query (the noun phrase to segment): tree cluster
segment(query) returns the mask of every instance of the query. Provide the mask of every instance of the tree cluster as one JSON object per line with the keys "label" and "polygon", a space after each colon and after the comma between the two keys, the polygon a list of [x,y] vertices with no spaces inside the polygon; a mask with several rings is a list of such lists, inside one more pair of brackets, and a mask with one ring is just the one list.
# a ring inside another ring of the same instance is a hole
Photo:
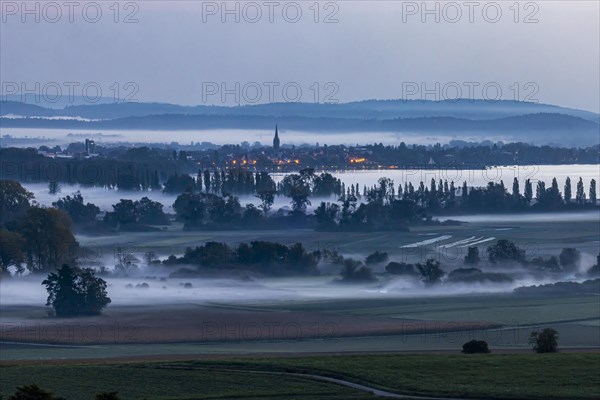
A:
{"label": "tree cluster", "polygon": [[300,242],[289,246],[274,242],[262,241],[253,241],[249,243],[242,243],[233,247],[221,242],[208,242],[203,245],[186,249],[182,257],[169,256],[163,263],[167,265],[189,265],[207,268],[230,270],[251,270],[270,275],[309,275],[317,273],[316,267],[321,258],[320,251],[311,252],[306,250]]}
{"label": "tree cluster", "polygon": [[2,224],[0,224],[0,256],[2,272],[7,272],[10,267],[15,267],[17,272],[23,272],[23,262],[29,270],[35,272],[55,269],[64,263],[73,261],[76,256],[78,244],[72,232],[72,220],[68,215],[59,209],[38,207],[30,202],[34,196],[25,190],[17,181],[0,180],[0,201],[2,209]]}

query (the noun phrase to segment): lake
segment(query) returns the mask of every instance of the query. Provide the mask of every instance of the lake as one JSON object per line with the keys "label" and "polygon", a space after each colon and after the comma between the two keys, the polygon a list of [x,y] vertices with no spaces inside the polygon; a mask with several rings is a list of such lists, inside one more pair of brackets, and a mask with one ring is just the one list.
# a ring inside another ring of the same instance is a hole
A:
{"label": "lake", "polygon": [[[416,188],[422,180],[428,187],[432,178],[450,181],[454,180],[457,187],[461,186],[463,181],[467,181],[468,186],[484,186],[490,181],[499,182],[503,180],[507,190],[512,191],[512,182],[515,177],[519,180],[522,193],[526,179],[531,179],[534,185],[537,180],[544,180],[549,187],[552,178],[556,177],[559,187],[562,193],[566,178],[570,176],[572,183],[572,192],[575,193],[577,180],[582,177],[587,196],[591,179],[600,180],[600,165],[536,165],[534,166],[516,166],[494,167],[483,170],[429,169],[411,169],[403,170],[391,169],[344,171],[333,171],[332,174],[340,179],[347,185],[358,183],[362,191],[363,185],[370,186],[375,185],[380,177],[387,177],[393,180],[396,185],[406,182],[412,183]],[[109,210],[120,198],[128,198],[136,201],[145,196],[164,204],[167,212],[172,212],[171,204],[175,201],[176,196],[163,193],[159,191],[135,192],[125,192],[96,187],[87,187],[62,185],[60,193],[53,195],[49,194],[47,184],[41,183],[23,185],[34,194],[36,199],[40,204],[49,206],[53,201],[80,190],[86,202],[91,202],[97,205],[103,210]],[[289,198],[277,197],[275,204],[275,209],[289,204]],[[242,196],[240,199],[243,204],[257,201],[253,196]],[[285,174],[273,174],[275,181],[282,180]],[[313,201],[313,206],[318,205],[318,201]]]}

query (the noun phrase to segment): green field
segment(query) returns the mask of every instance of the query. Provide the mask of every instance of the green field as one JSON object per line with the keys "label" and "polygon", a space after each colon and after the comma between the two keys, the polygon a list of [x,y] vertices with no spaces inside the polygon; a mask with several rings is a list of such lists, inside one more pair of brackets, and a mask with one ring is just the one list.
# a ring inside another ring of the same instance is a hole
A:
{"label": "green field", "polygon": [[509,294],[478,294],[472,295],[407,298],[371,299],[350,300],[312,301],[265,304],[255,307],[243,306],[247,309],[258,310],[262,308],[273,310],[298,311],[317,311],[325,309],[329,312],[342,314],[379,316],[383,317],[441,321],[487,321],[510,326],[527,326],[531,325],[573,322],[589,322],[600,318],[600,303],[597,295],[565,296],[521,296]]}
{"label": "green field", "polygon": [[311,356],[291,358],[236,358],[196,361],[140,362],[114,364],[64,365],[35,365],[5,366],[0,368],[0,387],[4,395],[11,393],[17,385],[35,383],[69,400],[91,399],[96,392],[117,390],[123,399],[256,399],[260,398],[319,399],[366,399],[375,397],[364,391],[302,377],[286,374],[291,373],[313,374],[341,379],[375,388],[403,394],[488,399],[595,399],[600,397],[600,354],[540,354],[485,355],[413,355],[399,354],[377,355]]}
{"label": "green field", "polygon": [[[254,313],[269,322],[272,315],[284,315],[293,323],[297,315],[315,315],[315,322],[327,324],[342,317],[351,318],[353,323],[433,321],[459,323],[468,321],[496,323],[500,328],[425,333],[349,336],[320,336],[313,339],[164,342],[160,340],[128,344],[120,343],[57,346],[41,341],[34,344],[1,343],[0,362],[20,364],[0,366],[0,393],[6,398],[19,385],[35,383],[69,400],[91,399],[100,391],[118,391],[124,400],[147,399],[367,399],[376,397],[365,391],[290,373],[302,373],[335,378],[395,393],[469,399],[600,399],[600,303],[597,295],[524,297],[507,293],[454,295],[441,292],[434,296],[408,296],[401,293],[375,293],[361,297],[349,295],[298,299],[230,301],[225,298],[202,301],[189,300],[189,304],[208,312],[231,313],[231,324],[244,320],[245,313]],[[562,247],[575,246],[589,255],[597,254],[599,229],[596,221],[573,224],[564,222],[506,223],[480,223],[461,226],[434,226],[417,228],[410,232],[360,233],[330,233],[307,231],[184,232],[173,228],[165,232],[137,233],[107,237],[77,237],[83,245],[96,246],[110,255],[116,243],[128,243],[141,253],[152,249],[162,255],[182,252],[185,247],[211,240],[233,243],[261,239],[287,243],[302,242],[310,249],[332,247],[349,256],[362,256],[376,250],[389,252],[392,259],[405,257],[401,244],[418,242],[437,235],[451,235],[450,242],[474,235],[510,239],[522,244],[533,243],[538,254],[557,255]],[[565,353],[542,355],[531,354],[527,338],[532,330],[548,326],[559,331],[559,346]],[[45,323],[48,319],[41,305],[3,307],[3,323],[15,325]],[[492,350],[490,355],[463,355],[459,353],[462,343],[474,338],[487,340]],[[328,284],[330,276],[295,281],[291,288],[315,285],[333,293],[341,287]],[[118,325],[131,307],[114,304],[100,317]],[[263,281],[274,288],[282,283],[275,278]],[[175,312],[167,304],[162,306],[166,316]],[[177,361],[180,354],[197,361]],[[139,327],[153,331],[143,320]],[[453,260],[441,262],[450,269]],[[149,307],[136,306],[141,314]],[[426,249],[436,253],[436,245]],[[410,354],[411,350],[428,354]],[[88,363],[87,359],[105,359]],[[572,353],[567,351],[593,351]]]}
{"label": "green field", "polygon": [[[88,343],[82,346],[57,346],[40,344],[34,345],[4,343],[0,344],[0,361],[49,359],[77,359],[169,355],[233,355],[311,353],[434,351],[460,351],[462,344],[472,339],[482,339],[488,342],[492,351],[529,351],[528,337],[531,331],[543,327],[552,327],[559,332],[559,349],[600,349],[600,304],[597,295],[552,297],[548,296],[526,297],[504,294],[490,295],[477,295],[347,300],[325,300],[235,304],[208,304],[207,310],[213,309],[233,312],[230,325],[236,323],[247,312],[255,312],[272,322],[270,315],[286,315],[292,323],[297,312],[314,315],[321,334],[304,339],[290,340],[273,340],[266,336],[261,340],[228,340],[212,342],[202,341],[167,343],[158,340],[154,343]],[[339,315],[388,321],[392,319],[400,324],[407,320],[407,329],[419,321],[486,321],[501,324],[501,329],[472,329],[453,331],[442,329],[428,333],[412,333],[400,331],[396,334],[369,336],[334,336],[334,332],[323,329]],[[48,322],[42,307],[16,308],[3,309],[3,321],[10,325],[26,323],[33,324],[34,332],[38,323]],[[118,324],[119,308],[107,311],[105,318],[116,318],[113,324]],[[166,306],[164,313],[169,314],[174,312]]]}
{"label": "green field", "polygon": [[[528,257],[558,255],[563,247],[574,247],[594,258],[598,251],[598,239],[600,232],[597,213],[589,213],[589,220],[574,222],[567,219],[536,221],[528,220],[537,214],[524,214],[505,222],[496,220],[480,221],[454,226],[423,226],[411,227],[410,232],[318,232],[311,229],[225,231],[184,231],[178,222],[164,231],[150,232],[129,232],[118,235],[104,236],[78,235],[77,239],[81,244],[104,254],[112,254],[116,246],[125,244],[133,250],[141,253],[152,250],[162,257],[172,254],[181,255],[187,247],[200,245],[207,241],[217,241],[231,244],[256,240],[276,241],[286,244],[301,242],[309,249],[335,248],[344,255],[362,257],[377,250],[388,252],[391,258],[396,260],[421,261],[422,253],[409,249],[402,249],[401,246],[422,241],[436,236],[447,235],[451,236],[450,242],[470,237],[474,235],[480,237],[512,240],[525,249]],[[461,264],[466,249],[457,247],[440,252],[439,245],[444,242],[438,242],[420,249],[429,257],[437,255],[444,265]],[[495,242],[491,241],[479,246],[481,250]],[[460,219],[459,215],[453,219]]]}

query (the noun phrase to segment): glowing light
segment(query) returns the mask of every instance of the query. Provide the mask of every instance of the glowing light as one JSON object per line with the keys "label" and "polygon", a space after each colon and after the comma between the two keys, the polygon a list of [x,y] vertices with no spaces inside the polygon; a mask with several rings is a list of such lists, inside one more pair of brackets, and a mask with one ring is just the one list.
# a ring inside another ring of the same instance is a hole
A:
{"label": "glowing light", "polygon": [[364,158],[350,158],[350,163],[363,163],[367,160]]}

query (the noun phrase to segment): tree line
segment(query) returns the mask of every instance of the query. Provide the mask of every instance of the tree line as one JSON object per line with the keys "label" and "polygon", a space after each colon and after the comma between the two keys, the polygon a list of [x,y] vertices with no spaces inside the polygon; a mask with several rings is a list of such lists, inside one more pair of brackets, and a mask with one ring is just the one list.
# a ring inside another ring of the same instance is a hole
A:
{"label": "tree line", "polygon": [[[363,188],[363,194],[353,185],[340,193],[338,202],[321,202],[311,214],[307,212],[311,194],[337,190],[338,182],[327,174],[316,175],[310,169],[298,174],[290,174],[281,182],[280,189],[290,197],[291,211],[270,212],[274,202],[275,191],[269,190],[256,193],[258,206],[252,203],[242,206],[238,197],[230,194],[222,195],[191,190],[179,194],[173,205],[176,219],[182,222],[185,229],[218,230],[292,228],[309,228],[332,231],[362,231],[405,230],[414,225],[439,223],[432,216],[476,212],[558,211],[596,207],[596,181],[592,178],[587,195],[580,177],[574,192],[568,177],[562,194],[555,178],[548,188],[543,181],[538,181],[534,199],[532,182],[527,179],[522,195],[516,178],[510,194],[503,184],[491,182],[484,188],[468,188],[465,182],[459,190],[452,183],[432,180],[428,188],[422,182],[416,190],[410,182],[396,187],[391,179],[382,178],[372,188]],[[145,197],[139,200],[122,199],[99,219],[100,209],[92,203],[85,203],[80,193],[58,199],[51,207],[38,207],[33,200],[33,194],[24,189],[17,181],[0,180],[0,237],[2,241],[1,258],[3,271],[11,265],[21,270],[24,263],[31,271],[55,268],[74,259],[79,249],[72,230],[79,229],[94,232],[153,230],[171,223],[170,217],[164,212],[162,204]]]}
{"label": "tree line", "polygon": [[[537,146],[521,143],[471,144],[458,142],[453,145],[407,145],[401,142],[398,146],[378,144],[356,147],[343,145],[293,148],[282,150],[283,154],[273,154],[269,148],[261,147],[252,148],[238,145],[225,145],[215,149],[197,150],[175,150],[167,148],[141,146],[132,148],[125,146],[104,147],[99,144],[93,157],[86,156],[84,144],[80,143],[70,143],[66,153],[58,146],[52,149],[42,145],[39,151],[33,148],[0,148],[0,179],[14,179],[23,182],[56,182],[114,188],[122,190],[160,190],[164,186],[167,191],[181,192],[186,184],[177,181],[176,175],[199,175],[196,184],[205,186],[205,174],[207,170],[220,182],[211,182],[208,192],[243,194],[251,194],[248,178],[232,179],[228,176],[223,177],[223,172],[232,169],[251,171],[278,171],[281,166],[274,157],[299,160],[283,166],[287,172],[296,172],[308,168],[340,169],[373,168],[381,165],[412,169],[443,168],[458,169],[483,169],[490,166],[508,165],[573,164],[597,164],[599,160],[599,145],[583,148],[562,148],[547,146]],[[45,154],[54,152],[59,156],[48,158]],[[259,185],[253,192],[266,189]],[[221,188],[221,182],[229,181]],[[356,159],[365,160],[355,164]]]}
{"label": "tree line", "polygon": [[390,230],[405,229],[408,225],[431,221],[431,215],[450,215],[477,212],[492,212],[555,211],[595,207],[597,203],[596,181],[592,179],[589,186],[589,197],[586,196],[582,178],[578,180],[574,197],[570,178],[567,177],[564,187],[564,196],[559,189],[557,181],[554,177],[551,186],[547,188],[545,182],[540,180],[536,185],[535,198],[533,192],[533,185],[530,179],[526,180],[523,192],[521,192],[518,179],[514,178],[510,193],[502,181],[498,183],[490,182],[484,187],[468,187],[464,181],[461,188],[456,188],[453,182],[432,179],[428,187],[421,181],[417,189],[409,182],[395,186],[393,180],[386,178],[380,178],[377,185],[364,189],[363,194],[364,201],[359,202],[355,190],[349,191],[336,202],[321,202],[314,212],[317,230]]}

